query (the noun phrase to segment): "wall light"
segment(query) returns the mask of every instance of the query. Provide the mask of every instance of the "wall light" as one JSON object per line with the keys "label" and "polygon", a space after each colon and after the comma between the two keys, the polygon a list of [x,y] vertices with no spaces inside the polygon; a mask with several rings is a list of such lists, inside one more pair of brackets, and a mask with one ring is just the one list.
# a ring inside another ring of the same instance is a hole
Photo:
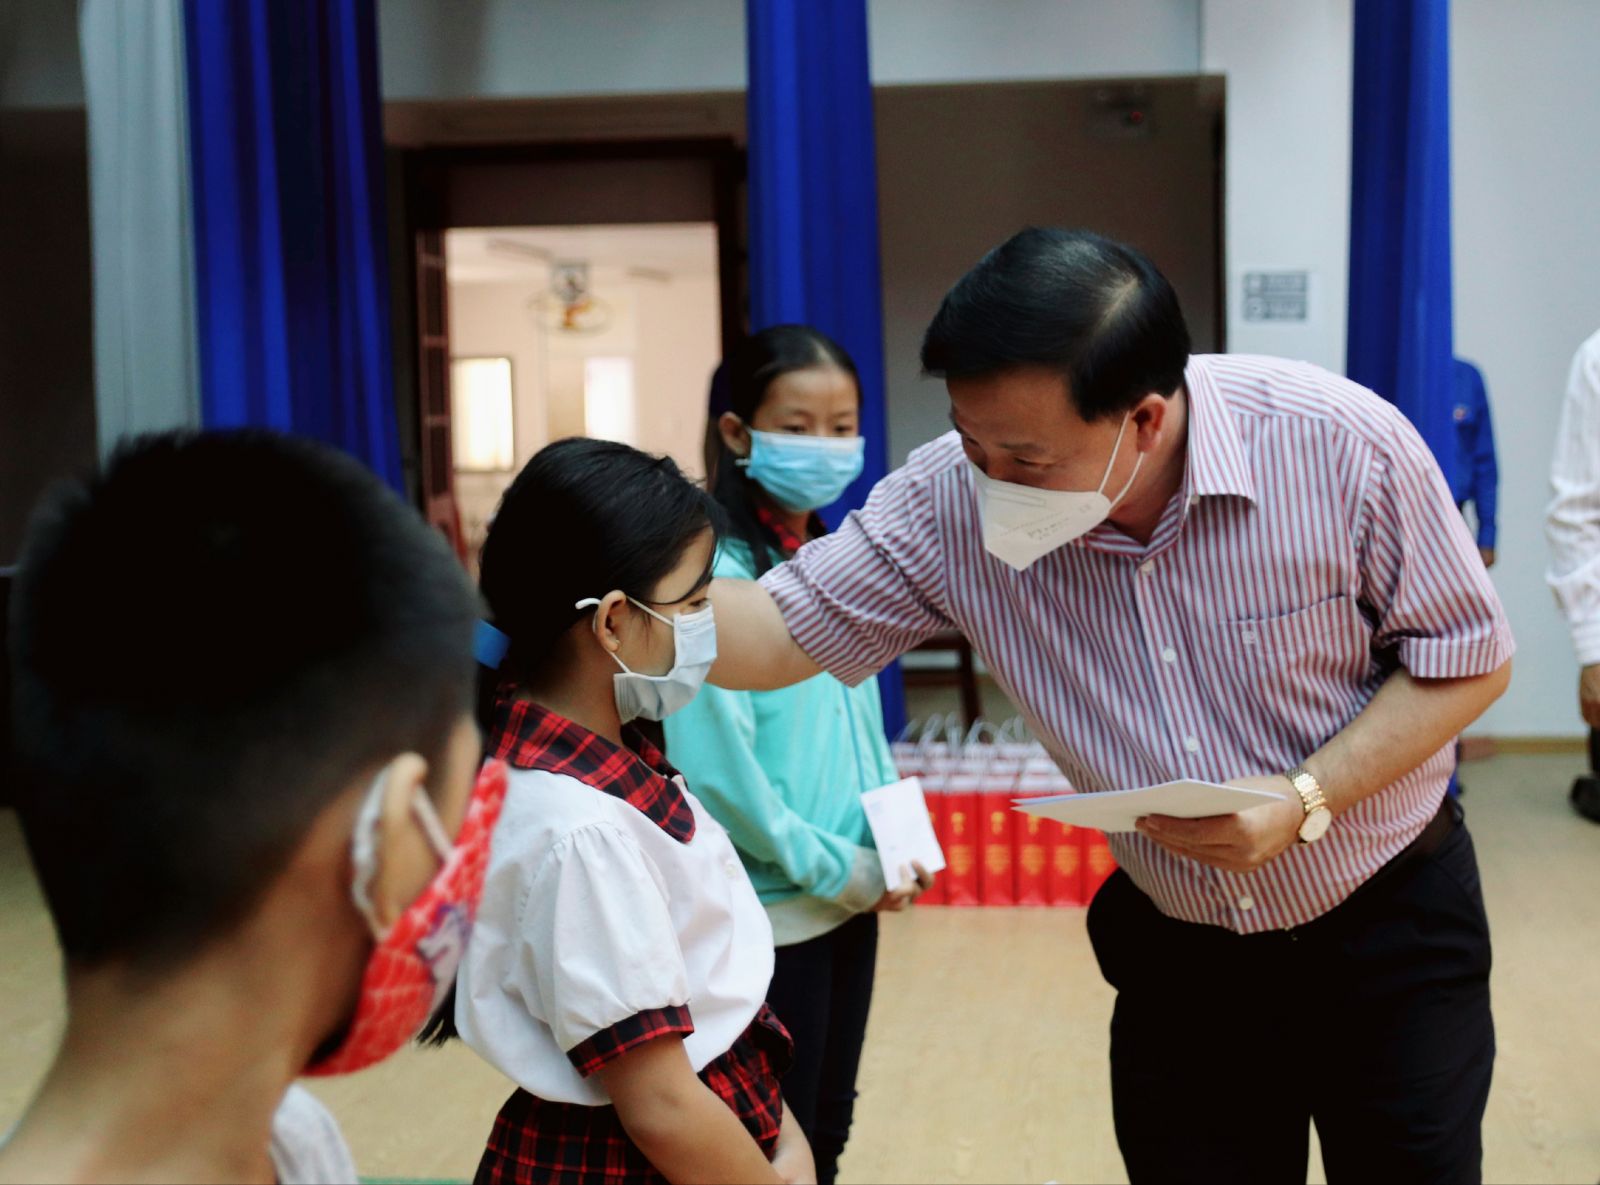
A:
{"label": "wall light", "polygon": [[637,443],[635,376],[633,358],[624,356],[590,356],[584,361],[584,389],[585,423],[587,434],[593,437],[633,444]]}
{"label": "wall light", "polygon": [[452,426],[455,470],[469,472],[502,472],[514,469],[515,451],[511,360],[507,357],[454,358],[451,363]]}

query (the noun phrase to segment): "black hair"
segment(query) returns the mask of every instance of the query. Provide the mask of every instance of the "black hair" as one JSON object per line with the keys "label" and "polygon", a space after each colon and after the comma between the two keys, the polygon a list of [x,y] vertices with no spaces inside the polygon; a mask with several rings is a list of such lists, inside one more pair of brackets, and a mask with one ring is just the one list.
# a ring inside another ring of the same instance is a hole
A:
{"label": "black hair", "polygon": [[715,445],[710,467],[714,497],[726,514],[731,533],[749,547],[757,576],[765,573],[773,564],[770,546],[756,516],[757,488],[723,441],[714,421],[722,412],[731,411],[748,426],[762,404],[773,382],[785,374],[821,367],[837,368],[851,377],[860,399],[860,378],[855,364],[843,347],[817,329],[805,325],[787,324],[765,328],[745,339],[719,367],[713,377],[709,408]]}
{"label": "black hair", "polygon": [[319,814],[357,779],[403,751],[418,751],[436,768],[471,703],[475,598],[466,575],[440,536],[357,462],[325,446],[256,431],[225,434],[172,433],[135,439],[121,447],[97,475],[59,487],[36,511],[23,548],[10,615],[19,820],[70,969],[115,962],[148,973],[168,970],[244,916],[280,872]]}
{"label": "black hair", "polygon": [[1176,294],[1166,278],[1141,251],[1085,230],[1029,227],[990,252],[948,292],[926,332],[920,356],[924,373],[939,378],[985,377],[1024,367],[1045,367],[1062,373],[1077,413],[1090,421],[1124,413],[1150,392],[1169,396],[1180,386],[1192,343]]}
{"label": "black hair", "polygon": [[[485,673],[480,689],[480,721],[487,731],[492,722],[492,692],[505,683],[525,685],[545,673],[560,640],[593,610],[576,608],[576,602],[618,589],[648,605],[656,584],[671,572],[700,533],[721,523],[714,504],[703,488],[689,481],[670,457],[648,455],[624,443],[573,437],[548,445],[533,457],[506,490],[490,525],[480,558],[480,589],[493,623],[511,642],[498,670]],[[697,586],[680,594],[684,600],[710,581],[710,563]]]}
{"label": "black hair", "polygon": [[[508,687],[524,686],[548,672],[563,636],[594,610],[576,608],[577,602],[619,590],[649,605],[656,585],[678,565],[688,547],[707,529],[720,530],[719,509],[703,488],[689,481],[670,457],[649,455],[625,444],[586,438],[569,438],[547,445],[531,459],[507,489],[490,524],[480,558],[480,588],[494,626],[508,637],[510,645],[498,668],[480,671],[478,716],[486,735],[493,733],[497,697]],[[456,992],[454,984],[416,1039],[423,1045],[441,1045],[459,1035],[454,1020]],[[712,579],[710,561],[697,582],[679,593],[680,601],[697,594]]]}

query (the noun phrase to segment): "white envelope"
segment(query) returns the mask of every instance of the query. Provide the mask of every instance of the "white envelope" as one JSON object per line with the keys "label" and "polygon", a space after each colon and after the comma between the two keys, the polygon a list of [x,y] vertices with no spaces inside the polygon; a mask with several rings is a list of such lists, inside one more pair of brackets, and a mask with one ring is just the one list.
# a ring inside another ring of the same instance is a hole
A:
{"label": "white envelope", "polygon": [[946,868],[945,858],[933,830],[919,777],[911,778],[863,792],[862,802],[883,870],[884,882],[891,890],[902,885],[902,868],[909,877],[911,864],[918,861],[930,874]]}
{"label": "white envelope", "polygon": [[1198,818],[1229,814],[1287,798],[1286,794],[1246,789],[1199,781],[1177,781],[1149,787],[1092,793],[1070,793],[1013,800],[1015,809],[1030,814],[1109,832],[1134,831],[1136,819],[1155,814],[1184,818]]}

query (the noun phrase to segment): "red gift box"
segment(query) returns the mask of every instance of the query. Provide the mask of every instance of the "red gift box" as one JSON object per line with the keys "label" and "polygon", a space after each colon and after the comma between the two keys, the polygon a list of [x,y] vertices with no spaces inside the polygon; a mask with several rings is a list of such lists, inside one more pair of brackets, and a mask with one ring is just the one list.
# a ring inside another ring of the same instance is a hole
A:
{"label": "red gift box", "polygon": [[983,745],[977,759],[981,761],[979,810],[980,822],[980,901],[986,905],[1004,907],[1014,905],[1016,898],[1015,875],[1017,847],[1016,815],[1011,800],[1016,796],[1021,767],[1017,762],[997,758],[998,745]]}
{"label": "red gift box", "polygon": [[1079,833],[1083,837],[1083,903],[1091,903],[1101,885],[1112,875],[1117,866],[1104,833],[1094,829],[1078,828]]}
{"label": "red gift box", "polygon": [[[948,863],[950,850],[947,812],[945,808],[946,796],[936,787],[930,786],[930,778],[924,778],[924,793],[933,830]],[[934,873],[933,885],[918,897],[917,905],[943,905],[947,898],[946,880],[948,871]]]}
{"label": "red gift box", "polygon": [[1058,907],[1076,907],[1085,904],[1083,883],[1084,871],[1079,829],[1055,820],[1047,820],[1046,825],[1048,860],[1047,892],[1050,905]]}
{"label": "red gift box", "polygon": [[979,781],[976,775],[957,771],[946,782],[943,798],[946,838],[943,844],[947,863],[945,893],[946,904],[953,906],[972,906],[980,904],[978,809],[979,805]]}
{"label": "red gift box", "polygon": [[1048,905],[1048,844],[1046,832],[1047,825],[1052,822],[1032,815],[1017,816],[1016,904],[1020,906],[1038,907]]}
{"label": "red gift box", "polygon": [[982,905],[1003,907],[1014,905],[1016,897],[1014,856],[1016,852],[1015,815],[1010,802],[1011,793],[989,789],[980,796],[981,837],[979,846],[980,874],[979,896]]}
{"label": "red gift box", "polygon": [[[1055,821],[1024,813],[1017,813],[1014,822],[1017,844],[1016,867],[1016,904],[1020,906],[1044,906],[1049,904],[1049,869],[1054,836],[1061,827]],[[1025,772],[1019,783],[1015,797],[1023,799],[1050,793],[1049,782]]]}

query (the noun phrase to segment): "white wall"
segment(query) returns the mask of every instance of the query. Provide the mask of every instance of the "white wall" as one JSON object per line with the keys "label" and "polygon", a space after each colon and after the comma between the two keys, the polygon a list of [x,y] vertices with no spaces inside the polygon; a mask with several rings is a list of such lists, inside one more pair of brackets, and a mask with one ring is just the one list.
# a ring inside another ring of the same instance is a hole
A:
{"label": "white wall", "polygon": [[1496,420],[1501,476],[1499,562],[1493,574],[1517,634],[1519,651],[1511,690],[1483,721],[1481,731],[1506,735],[1570,734],[1582,730],[1576,715],[1576,667],[1565,627],[1542,580],[1547,555],[1542,530],[1549,464],[1569,362],[1579,343],[1600,325],[1600,5],[1590,0],[1543,0],[1528,6],[1496,0],[1454,0],[1452,7],[1452,139],[1456,350],[1482,367]]}
{"label": "white wall", "polygon": [[[451,352],[455,357],[510,357],[512,370],[516,467],[520,467],[545,440],[547,415],[544,392],[545,360],[536,328],[524,305],[532,294],[531,286],[505,283],[452,284],[449,293]],[[464,532],[474,548],[480,544],[485,526],[510,476],[491,474],[457,474],[457,492]]]}
{"label": "white wall", "polygon": [[[379,0],[383,92],[387,100],[576,96],[741,90],[746,83],[745,0]],[[883,84],[1042,78],[1192,74],[1197,70],[1200,0],[870,0],[873,81]]]}
{"label": "white wall", "polygon": [[506,0],[378,0],[382,87],[387,100],[535,97],[742,89],[745,75],[744,0]]}
{"label": "white wall", "polygon": [[[1352,0],[1295,0],[1289,4],[1267,4],[1259,0],[1205,0],[1202,21],[1202,68],[1226,76],[1226,263],[1229,279],[1227,345],[1231,352],[1274,354],[1313,362],[1342,374],[1344,369],[1350,163]],[[1249,324],[1240,319],[1239,276],[1244,270],[1310,270],[1313,284],[1311,319],[1304,325]]]}
{"label": "white wall", "polygon": [[674,276],[670,283],[640,283],[636,289],[638,304],[637,380],[640,399],[639,426],[641,446],[673,456],[683,470],[695,478],[704,477],[704,443],[710,378],[721,354],[719,286],[715,276]]}
{"label": "white wall", "polygon": [[1199,72],[1200,0],[868,0],[872,75],[875,84],[1148,76]]}

